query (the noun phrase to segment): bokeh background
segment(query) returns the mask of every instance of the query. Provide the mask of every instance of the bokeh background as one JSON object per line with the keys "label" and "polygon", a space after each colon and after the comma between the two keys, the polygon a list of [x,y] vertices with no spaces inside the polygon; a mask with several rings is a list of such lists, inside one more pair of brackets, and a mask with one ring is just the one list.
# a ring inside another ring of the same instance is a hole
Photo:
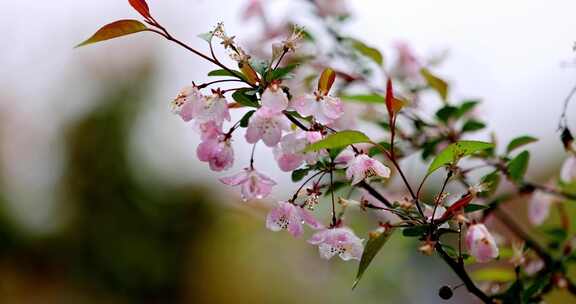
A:
{"label": "bokeh background", "polygon": [[[288,175],[274,169],[266,171],[281,184],[269,202],[241,203],[235,192],[220,185],[216,175],[194,157],[198,136],[169,111],[169,103],[179,89],[193,81],[204,82],[211,66],[153,35],[143,34],[82,49],[71,48],[106,22],[136,16],[125,0],[76,1],[0,0],[0,27],[3,31],[0,46],[0,303],[440,303],[436,291],[441,285],[459,282],[438,260],[419,256],[413,242],[396,237],[391,240],[356,291],[349,289],[357,265],[334,260],[327,262],[319,259],[315,248],[291,237],[266,231],[263,222],[271,201],[285,198],[294,188]],[[564,0],[544,1],[430,1],[420,0],[398,1],[353,0],[348,3],[354,16],[345,30],[387,52],[396,41],[408,41],[420,55],[449,51],[448,60],[436,71],[450,81],[455,99],[467,97],[482,98],[481,114],[503,143],[520,134],[531,134],[542,139],[532,146],[531,178],[545,182],[562,162],[563,155],[556,128],[563,100],[576,79],[573,50],[576,2]],[[195,35],[208,31],[220,20],[241,41],[249,41],[259,25],[241,20],[247,2],[242,0],[148,0],[156,16],[180,38],[201,49],[206,45]],[[291,14],[307,24],[306,5],[290,0],[269,0],[273,16]],[[264,167],[275,168],[272,157],[263,147],[257,154]],[[243,167],[250,151],[238,146],[235,170]],[[473,302],[464,292],[458,292],[454,303]],[[405,164],[413,173],[422,168],[416,159]],[[573,124],[576,112],[573,105],[569,110]]]}

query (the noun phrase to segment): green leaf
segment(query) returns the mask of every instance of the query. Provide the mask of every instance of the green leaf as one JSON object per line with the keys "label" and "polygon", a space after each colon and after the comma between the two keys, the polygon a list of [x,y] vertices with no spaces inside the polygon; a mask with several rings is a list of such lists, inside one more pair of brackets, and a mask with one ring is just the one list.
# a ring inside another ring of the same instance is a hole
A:
{"label": "green leaf", "polygon": [[369,143],[372,141],[363,133],[358,131],[350,130],[345,130],[332,134],[321,140],[307,146],[302,152],[306,152],[317,151],[323,149],[329,149],[348,146],[348,145],[360,143]]}
{"label": "green leaf", "polygon": [[455,114],[458,112],[458,108],[450,105],[445,105],[445,106],[438,110],[435,115],[440,121],[444,122],[448,122],[449,119],[456,116]]}
{"label": "green leaf", "polygon": [[492,268],[485,268],[479,269],[471,273],[472,278],[477,281],[487,281],[506,282],[510,282],[516,280],[516,275],[513,269],[509,268],[497,267]]}
{"label": "green leaf", "polygon": [[303,179],[308,174],[310,170],[309,168],[304,168],[306,169],[297,169],[292,172],[291,177],[293,182],[297,182]]}
{"label": "green leaf", "polygon": [[544,230],[544,233],[548,236],[553,240],[557,242],[561,242],[565,241],[568,236],[568,232],[564,229],[560,228],[552,228]]}
{"label": "green leaf", "polygon": [[244,115],[240,121],[240,127],[244,128],[248,127],[249,121],[251,117],[256,111],[257,110],[251,110]]}
{"label": "green leaf", "polygon": [[384,104],[384,97],[380,95],[376,94],[369,94],[365,95],[348,95],[340,96],[341,99],[345,101],[359,102],[364,103],[371,103]]}
{"label": "green leaf", "polygon": [[203,33],[196,36],[198,37],[205,41],[209,43],[212,41],[213,36],[213,32],[211,31],[209,32]]}
{"label": "green leaf", "polygon": [[432,74],[428,69],[424,68],[422,68],[420,72],[426,81],[428,85],[438,93],[443,101],[447,101],[449,87],[447,82],[440,78]]}
{"label": "green leaf", "polygon": [[290,75],[291,72],[299,66],[298,64],[292,64],[285,67],[283,67],[272,70],[272,72],[267,74],[266,80],[269,82],[279,79],[288,79]]}
{"label": "green leaf", "polygon": [[524,151],[519,154],[509,162],[507,168],[509,175],[510,179],[516,183],[521,182],[527,170],[529,161],[530,155],[528,151]]}
{"label": "green leaf", "polygon": [[482,281],[503,282],[510,282],[516,280],[516,274],[513,269],[509,268],[497,267],[491,268],[485,268],[479,269],[471,273],[472,278],[476,281]]}
{"label": "green leaf", "polygon": [[469,100],[467,101],[463,101],[462,103],[454,115],[456,118],[460,118],[476,107],[479,103],[479,101],[473,100]]}
{"label": "green leaf", "polygon": [[356,277],[353,284],[352,289],[356,287],[363,275],[366,270],[374,258],[388,240],[393,233],[395,229],[390,229],[383,231],[375,231],[370,233],[369,238],[364,249],[361,259]]}
{"label": "green leaf", "polygon": [[132,34],[149,30],[144,24],[136,20],[120,20],[106,25],[98,30],[93,36],[81,43],[76,46],[76,48],[99,42],[108,40]]}
{"label": "green leaf", "polygon": [[486,125],[482,122],[472,119],[470,119],[463,125],[462,130],[463,134],[465,132],[472,132],[480,130],[484,128],[485,128]]}
{"label": "green leaf", "polygon": [[211,71],[208,74],[208,76],[227,76],[239,78],[246,81],[246,79],[244,75],[239,71],[235,70],[230,70],[230,71],[222,69],[219,69]]}
{"label": "green leaf", "polygon": [[406,237],[419,237],[423,235],[430,227],[428,226],[422,225],[424,226],[419,226],[409,227],[402,230],[402,235]]}
{"label": "green leaf", "polygon": [[267,68],[268,70],[269,64],[267,61],[257,59],[250,59],[250,66],[257,72],[261,75],[265,75]]}
{"label": "green leaf", "polygon": [[486,209],[489,208],[488,206],[476,204],[469,204],[464,208],[464,212],[467,213],[473,212]]}
{"label": "green leaf", "polygon": [[485,197],[490,196],[495,193],[499,185],[501,179],[498,171],[494,171],[484,176],[481,180],[481,182],[487,184],[487,188],[486,191],[482,192],[479,194],[481,197]]}
{"label": "green leaf", "polygon": [[538,141],[539,140],[535,138],[530,136],[521,136],[514,139],[508,144],[506,152],[509,153],[515,149],[528,144]]}
{"label": "green leaf", "polygon": [[547,274],[541,275],[536,276],[536,277],[532,285],[528,286],[524,292],[523,296],[526,300],[530,298],[536,294],[547,285],[550,281],[550,275],[548,272]]}
{"label": "green leaf", "polygon": [[349,41],[351,41],[352,45],[353,48],[361,54],[366,57],[370,59],[380,66],[382,65],[384,61],[383,56],[380,51],[375,48],[371,47],[360,41],[349,37]]}
{"label": "green leaf", "polygon": [[332,192],[336,192],[341,189],[349,185],[349,183],[348,182],[340,181],[334,181],[333,185],[329,185],[324,194],[325,198],[326,197],[330,196]]}
{"label": "green leaf", "polygon": [[259,107],[258,99],[257,98],[254,94],[250,94],[252,90],[252,89],[248,88],[244,88],[236,91],[232,94],[232,98],[237,102],[242,105],[249,107]]}
{"label": "green leaf", "polygon": [[439,153],[434,159],[430,165],[428,169],[428,175],[440,168],[448,164],[456,164],[462,157],[471,155],[477,152],[491,148],[494,146],[493,144],[479,141],[461,141],[451,144]]}

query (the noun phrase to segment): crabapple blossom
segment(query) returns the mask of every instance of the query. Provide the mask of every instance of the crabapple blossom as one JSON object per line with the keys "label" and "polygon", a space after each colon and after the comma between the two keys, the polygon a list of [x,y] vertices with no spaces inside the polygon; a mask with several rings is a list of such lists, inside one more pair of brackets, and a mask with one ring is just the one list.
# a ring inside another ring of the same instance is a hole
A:
{"label": "crabapple blossom", "polygon": [[371,146],[372,145],[364,144],[356,144],[358,145],[354,145],[355,150],[349,147],[343,150],[338,155],[334,160],[336,168],[343,169],[347,168],[351,162],[356,157],[357,153],[366,154],[369,150]]}
{"label": "crabapple blossom", "polygon": [[216,171],[221,171],[229,169],[233,165],[234,159],[234,152],[229,139],[221,138],[224,136],[219,136],[214,138],[208,138],[198,145],[197,150],[197,155],[200,161],[208,162],[211,170]]}
{"label": "crabapple blossom", "polygon": [[272,112],[276,113],[280,113],[288,107],[289,101],[286,93],[282,90],[278,84],[272,84],[264,91],[261,97],[262,106],[268,108]]}
{"label": "crabapple blossom", "polygon": [[276,185],[275,181],[263,174],[257,171],[253,168],[245,168],[243,171],[232,176],[221,178],[220,181],[225,184],[231,186],[240,186],[241,190],[241,198],[245,201],[255,198],[260,199],[267,197],[271,192],[272,188]]}
{"label": "crabapple blossom", "polygon": [[484,224],[478,223],[470,226],[468,228],[465,240],[469,252],[479,263],[483,263],[495,258],[499,256],[499,250],[495,240]]}
{"label": "crabapple blossom", "polygon": [[271,210],[268,215],[266,221],[266,227],[271,230],[274,231],[286,230],[295,237],[300,237],[303,233],[303,223],[314,229],[319,229],[323,227],[323,225],[315,219],[313,215],[303,208],[295,205],[289,202],[279,201],[277,207]]}
{"label": "crabapple blossom", "polygon": [[315,3],[318,9],[319,16],[333,16],[337,17],[341,16],[345,16],[349,14],[349,10],[346,1],[342,0],[314,0]]}
{"label": "crabapple blossom", "polygon": [[246,20],[256,17],[262,16],[265,14],[264,13],[261,0],[250,0],[248,4],[245,8],[242,15],[243,19]]}
{"label": "crabapple blossom", "polygon": [[196,110],[194,105],[200,103],[204,96],[200,92],[196,86],[187,86],[182,89],[172,103],[172,112],[178,115],[186,122],[191,121],[196,115],[195,110]]}
{"label": "crabapple blossom", "polygon": [[288,172],[296,169],[305,161],[309,164],[314,164],[321,152],[308,152],[306,153],[302,152],[308,144],[313,143],[323,138],[320,132],[310,131],[294,131],[283,136],[279,144],[274,149],[274,156],[281,170]]}
{"label": "crabapple blossom", "polygon": [[254,113],[250,119],[245,137],[248,143],[254,144],[261,140],[265,143],[266,146],[272,147],[276,145],[280,142],[282,136],[282,132],[290,130],[290,121],[281,113],[266,107],[262,107]]}
{"label": "crabapple blossom", "polygon": [[408,44],[404,42],[397,42],[395,45],[398,54],[398,58],[392,72],[395,76],[401,79],[420,79],[420,69],[422,68],[422,64],[421,64]]}
{"label": "crabapple blossom", "polygon": [[350,259],[360,260],[363,250],[363,246],[362,242],[363,240],[356,236],[350,228],[346,227],[338,227],[336,228],[329,228],[321,230],[315,233],[308,241],[311,245],[317,245],[319,250],[320,256],[325,259],[329,259],[336,255],[345,261],[352,260]]}
{"label": "crabapple blossom", "polygon": [[536,190],[532,195],[528,205],[528,218],[531,224],[536,225],[541,225],[549,216],[550,212],[550,208],[554,200],[554,196],[542,191]]}
{"label": "crabapple blossom", "polygon": [[564,162],[561,169],[560,177],[563,182],[568,183],[572,182],[576,180],[576,156],[569,156]]}
{"label": "crabapple blossom", "polygon": [[222,129],[221,125],[220,125],[213,121],[209,121],[209,122],[201,124],[198,124],[197,129],[200,133],[202,141],[208,140],[209,139],[213,139],[223,135]]}
{"label": "crabapple blossom", "polygon": [[346,171],[346,175],[347,179],[351,180],[353,185],[357,184],[365,179],[370,177],[377,176],[385,178],[389,177],[391,172],[389,168],[377,160],[374,159],[365,154],[361,153],[354,157],[349,163]]}
{"label": "crabapple blossom", "polygon": [[219,93],[215,92],[213,95],[202,98],[197,98],[196,101],[198,102],[193,102],[193,113],[194,117],[198,123],[206,123],[212,121],[217,124],[221,124],[225,121],[230,121],[231,119],[226,99]]}
{"label": "crabapple blossom", "polygon": [[344,112],[343,109],[343,104],[339,98],[324,95],[319,92],[315,92],[314,94],[306,94],[294,100],[292,107],[300,114],[304,116],[311,116],[319,123],[324,124],[328,124],[332,123],[342,116]]}

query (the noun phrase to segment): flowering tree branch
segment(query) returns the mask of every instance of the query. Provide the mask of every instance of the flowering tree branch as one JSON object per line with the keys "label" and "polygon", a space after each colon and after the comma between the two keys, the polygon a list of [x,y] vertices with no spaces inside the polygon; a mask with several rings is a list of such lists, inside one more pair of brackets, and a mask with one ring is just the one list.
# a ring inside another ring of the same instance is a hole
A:
{"label": "flowering tree branch", "polygon": [[[119,20],[103,27],[80,46],[141,32],[155,33],[218,67],[207,75],[219,79],[185,87],[172,102],[172,109],[183,121],[192,123],[201,136],[196,155],[215,172],[228,171],[235,162],[232,140],[242,137],[246,147],[252,149],[244,170],[220,179],[223,184],[239,188],[243,200],[264,199],[272,193],[276,182],[260,171],[255,146],[261,142],[270,149],[281,171],[290,172],[293,181],[300,184],[292,196],[276,204],[266,218],[266,227],[273,231],[286,230],[295,237],[303,236],[306,226],[315,231],[307,242],[318,247],[321,258],[328,259],[337,256],[344,260],[359,260],[359,265],[354,287],[393,232],[401,231],[403,236],[417,240],[419,251],[427,256],[436,252],[460,279],[467,290],[485,303],[535,301],[555,288],[565,288],[576,295],[576,286],[567,277],[567,265],[576,261],[576,254],[567,228],[571,217],[563,215],[560,229],[553,236],[556,246],[545,246],[536,241],[508,214],[500,208],[505,202],[530,196],[528,218],[535,227],[547,220],[551,205],[557,205],[563,213],[565,202],[576,201],[576,155],[573,137],[567,125],[566,110],[575,90],[571,91],[564,103],[561,140],[568,155],[558,178],[544,185],[527,182],[525,176],[531,158],[528,151],[516,151],[538,139],[526,135],[515,138],[502,150],[494,140],[482,141],[466,139],[475,132],[484,129],[486,125],[473,111],[480,102],[475,100],[453,101],[449,93],[449,84],[431,71],[439,60],[419,58],[405,43],[396,44],[397,61],[386,65],[379,50],[342,32],[340,28],[349,13],[343,0],[324,6],[322,1],[308,1],[328,36],[329,47],[325,51],[304,28],[292,26],[273,29],[262,2],[253,1],[248,15],[255,14],[265,27],[262,40],[246,50],[219,24],[210,32],[199,36],[208,43],[208,55],[177,39],[153,17],[145,0],[129,0],[130,4],[145,20]],[[509,282],[490,282],[499,289],[481,290],[473,280],[475,272],[469,272],[465,265],[471,263],[490,265],[491,260],[501,257],[501,248],[511,248],[514,254],[506,262],[512,272]],[[355,225],[346,216],[351,212],[376,214],[379,219],[365,242],[351,229]],[[419,154],[429,165],[416,190],[401,165],[408,155]],[[515,236],[512,240],[496,241],[486,220],[494,214]],[[435,197],[428,199],[423,187],[430,176],[443,169],[447,171]],[[388,138],[384,140],[369,137],[358,129],[360,119],[378,125]],[[433,92],[441,102],[431,115],[422,115],[421,99],[426,98],[425,92]],[[219,42],[237,67],[232,68],[216,56],[214,41]],[[495,196],[501,179],[506,179],[516,187],[513,193]],[[323,224],[315,206],[325,203],[330,205],[330,220]],[[445,234],[458,234],[458,250],[454,249],[439,239]],[[463,192],[453,196],[446,191],[454,181],[464,186]],[[438,293],[447,300],[458,287],[443,286]],[[402,189],[393,189],[386,180],[397,177],[402,181]],[[241,112],[242,118],[230,125],[232,111]],[[543,263],[536,271],[531,270],[530,260]],[[300,53],[301,44],[314,51],[308,54]],[[479,162],[476,166],[463,166],[470,158]],[[484,174],[480,179],[468,179],[472,173]],[[387,84],[383,90],[378,75],[382,75]],[[241,87],[225,87],[232,83],[243,83]],[[330,66],[337,62],[341,68],[333,70]],[[329,202],[321,198],[330,195]],[[385,163],[392,165],[394,172]]]}

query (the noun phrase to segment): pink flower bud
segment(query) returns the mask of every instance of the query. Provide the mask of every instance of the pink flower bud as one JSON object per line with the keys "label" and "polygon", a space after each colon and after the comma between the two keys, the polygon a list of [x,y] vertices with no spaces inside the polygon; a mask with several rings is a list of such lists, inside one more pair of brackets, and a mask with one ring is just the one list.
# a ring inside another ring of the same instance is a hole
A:
{"label": "pink flower bud", "polygon": [[568,183],[572,182],[576,180],[576,156],[571,156],[565,160],[562,166],[561,170],[560,177],[563,182]]}
{"label": "pink flower bud", "polygon": [[528,206],[528,218],[531,224],[536,225],[541,225],[549,216],[550,212],[550,208],[554,200],[554,196],[545,192],[536,190],[533,194]]}
{"label": "pink flower bud", "polygon": [[495,258],[499,256],[499,250],[497,246],[494,238],[490,232],[489,232],[484,224],[472,224],[468,229],[465,240],[466,241],[466,245],[471,255],[474,256],[479,263],[483,263]]}
{"label": "pink flower bud", "polygon": [[217,138],[211,138],[202,142],[197,148],[197,155],[199,159],[204,162],[208,162],[211,170],[216,171],[222,171],[228,169],[233,165],[234,159],[234,153],[233,149],[230,144],[229,140],[224,140]]}

